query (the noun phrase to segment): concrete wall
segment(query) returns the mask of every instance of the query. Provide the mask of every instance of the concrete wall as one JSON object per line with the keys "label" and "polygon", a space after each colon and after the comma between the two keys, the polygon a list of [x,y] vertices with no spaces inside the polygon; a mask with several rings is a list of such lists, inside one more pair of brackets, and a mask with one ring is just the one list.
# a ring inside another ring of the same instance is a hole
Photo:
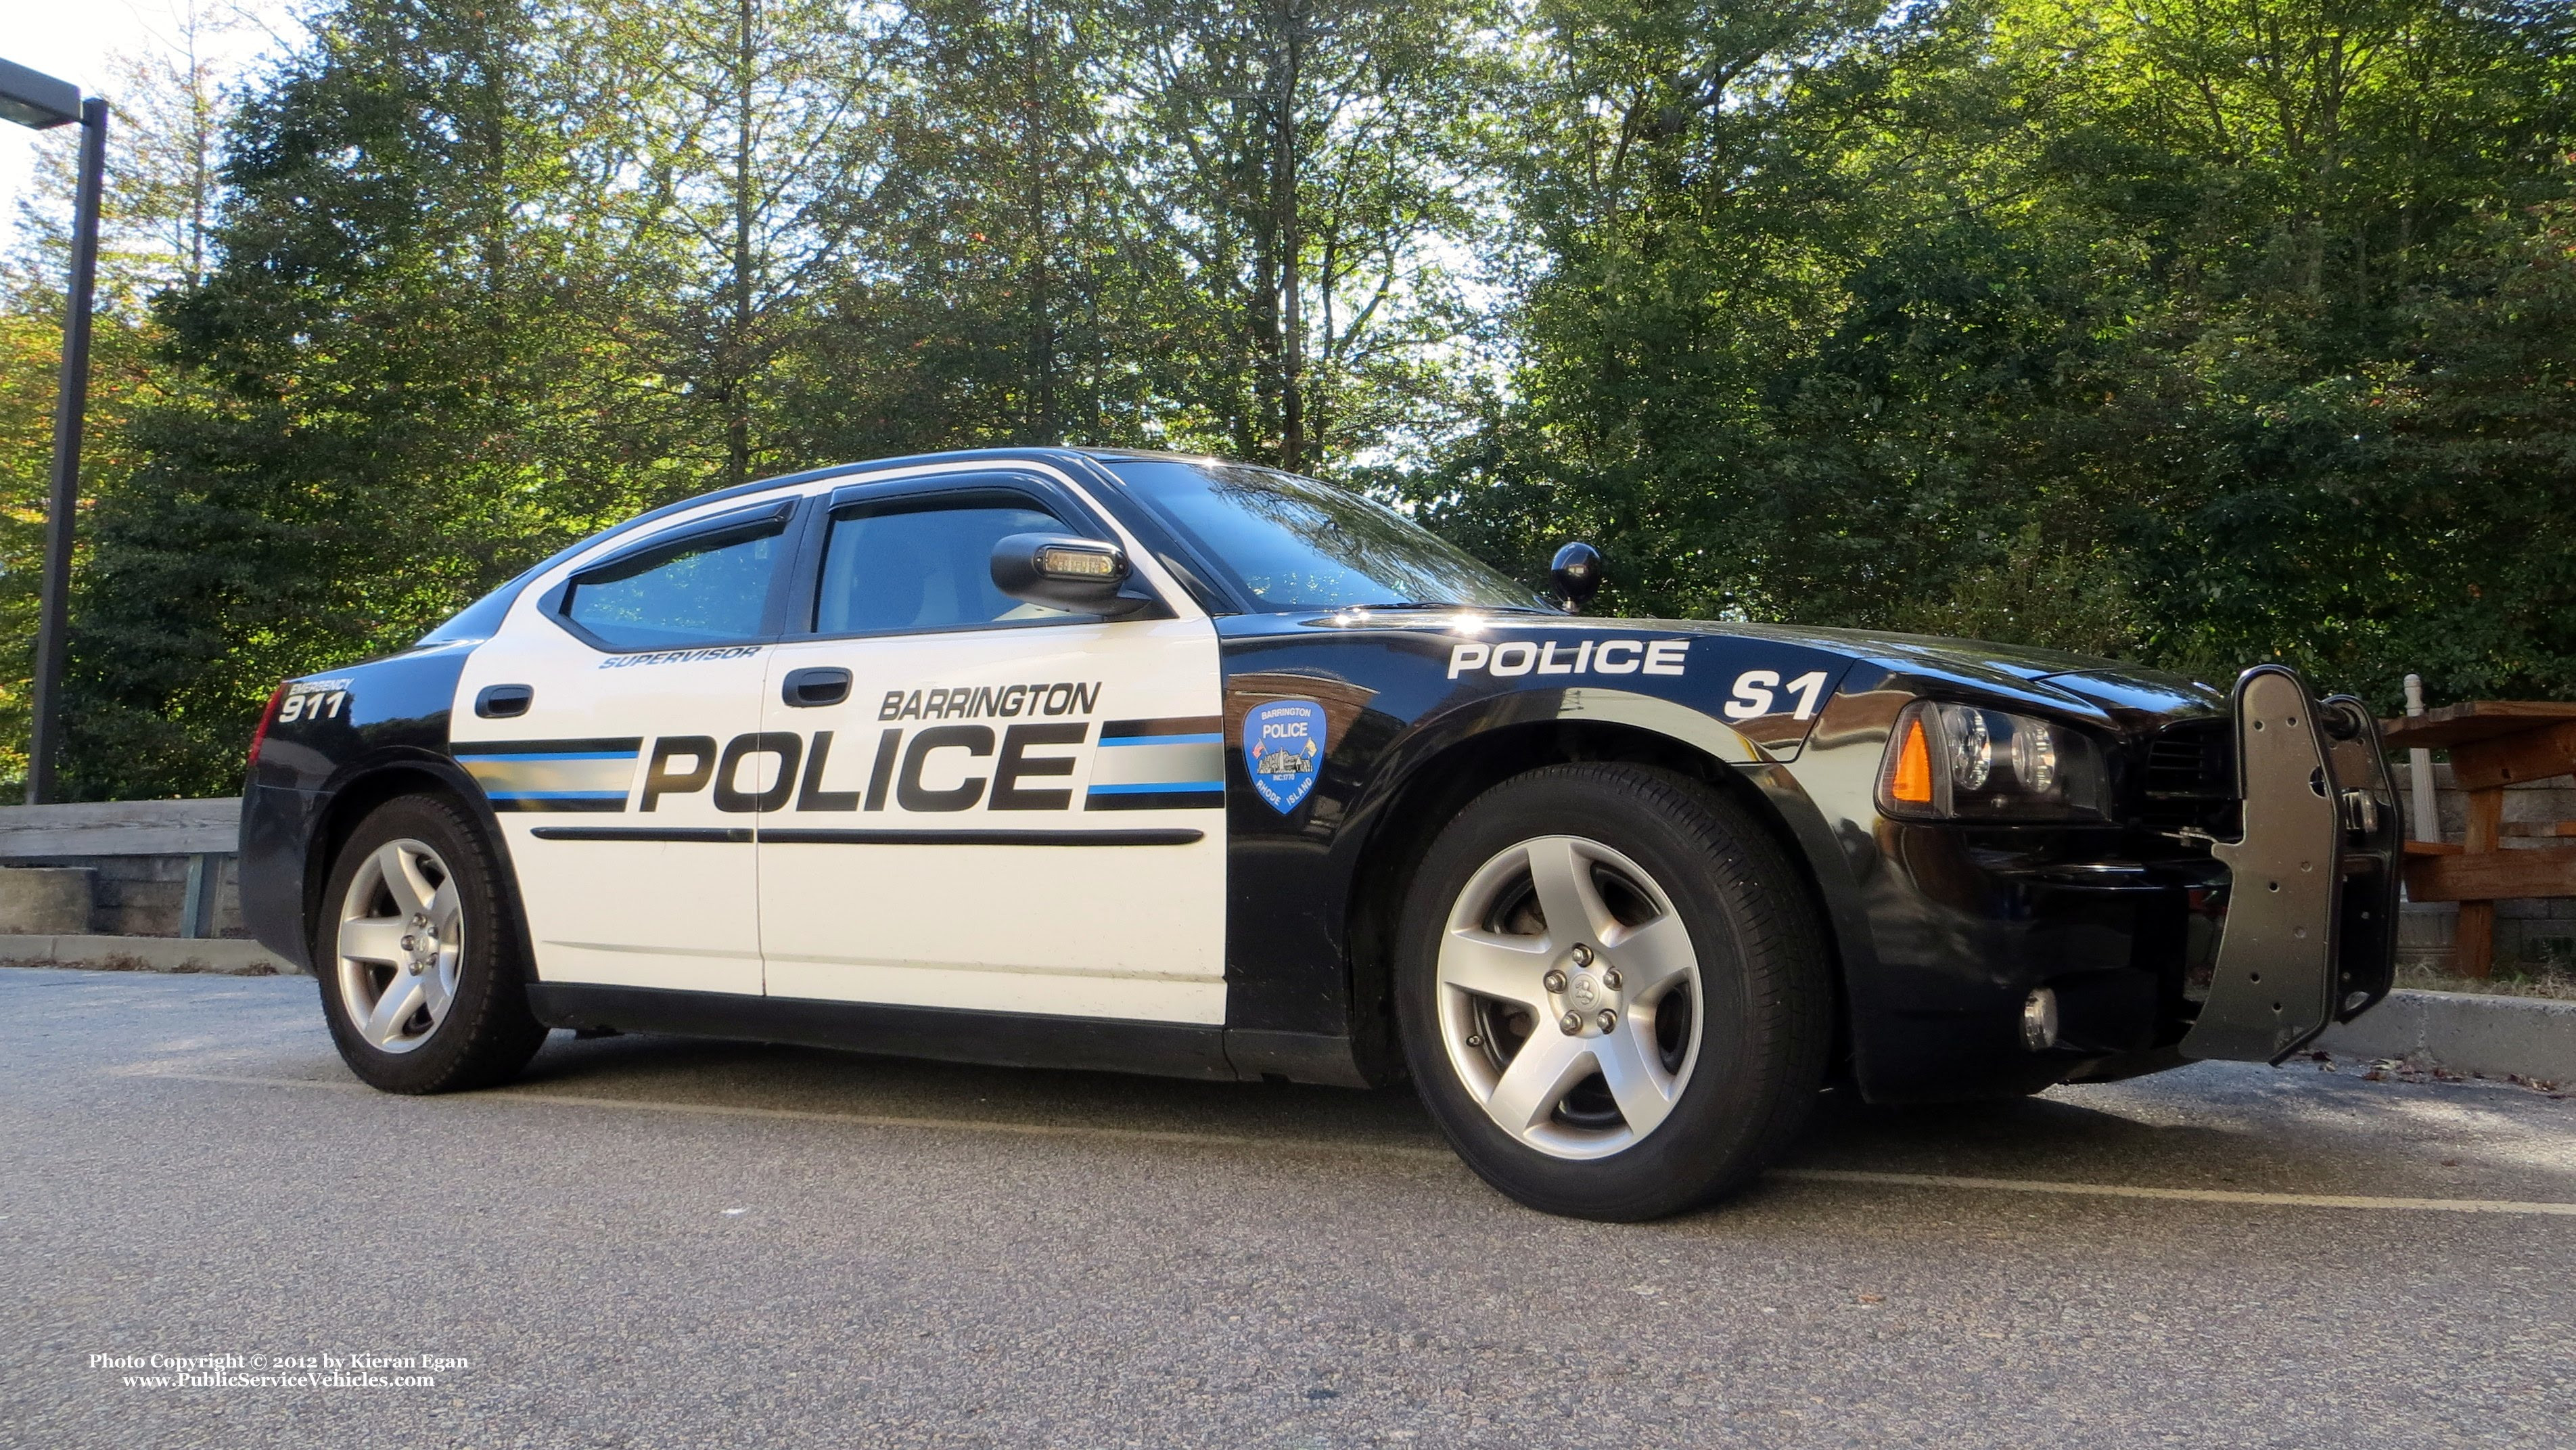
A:
{"label": "concrete wall", "polygon": [[[114,802],[0,807],[0,933],[180,937],[190,859],[200,854],[211,856],[209,936],[246,938],[240,915],[237,859],[239,799]],[[86,880],[86,907],[78,904]]]}
{"label": "concrete wall", "polygon": [[[34,932],[53,934],[180,936],[189,860],[187,856],[66,856],[0,862],[0,932]],[[86,869],[92,882],[87,910],[79,923],[48,916],[43,925],[12,925],[13,904],[37,889],[34,878],[65,867]],[[215,893],[207,936],[247,939],[239,905],[238,857],[227,855],[214,859],[209,882]]]}
{"label": "concrete wall", "polygon": [[87,933],[94,914],[95,872],[80,868],[20,866],[0,871],[0,935]]}
{"label": "concrete wall", "polygon": [[[2576,969],[2576,898],[2508,900],[2497,903],[2494,960],[2499,968],[2549,964]],[[2447,971],[2453,958],[2458,908],[2455,903],[2408,903],[2401,920],[2400,959],[2405,963]],[[2576,821],[2576,782],[2564,777],[2549,781],[2511,785],[2505,791],[2503,818],[2507,823]],[[2442,839],[2457,844],[2465,835],[2467,794],[2457,788],[2449,764],[2436,762],[2433,773]],[[2504,837],[2504,849],[2576,848],[2576,841]],[[2412,817],[2411,769],[2402,760],[2393,767],[2398,794]]]}

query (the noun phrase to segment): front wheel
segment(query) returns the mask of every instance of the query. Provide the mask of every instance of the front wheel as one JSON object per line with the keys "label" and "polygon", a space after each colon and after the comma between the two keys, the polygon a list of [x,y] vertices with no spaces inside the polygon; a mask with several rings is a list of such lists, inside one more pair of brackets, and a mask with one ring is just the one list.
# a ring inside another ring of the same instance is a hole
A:
{"label": "front wheel", "polygon": [[326,887],[313,955],[330,1030],[345,1063],[366,1083],[391,1092],[428,1093],[492,1085],[516,1076],[541,1044],[546,1032],[528,1008],[523,970],[494,855],[462,811],[443,798],[416,795],[395,798],[370,813],[344,843]]}
{"label": "front wheel", "polygon": [[1466,1163],[1499,1190],[1541,1211],[1608,1220],[1642,1220],[1693,1207],[1748,1181],[1796,1135],[1821,1085],[1830,1034],[1830,995],[1821,934],[1794,866],[1752,815],[1697,782],[1641,766],[1579,763],[1536,770],[1485,791],[1442,832],[1426,857],[1406,903],[1397,967],[1397,1017],[1410,1069],[1434,1117]]}

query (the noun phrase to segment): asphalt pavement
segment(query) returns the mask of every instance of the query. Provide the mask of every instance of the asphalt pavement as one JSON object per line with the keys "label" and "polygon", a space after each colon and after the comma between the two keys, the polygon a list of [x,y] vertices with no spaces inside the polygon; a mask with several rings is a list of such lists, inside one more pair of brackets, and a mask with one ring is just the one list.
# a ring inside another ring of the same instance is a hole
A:
{"label": "asphalt pavement", "polygon": [[1896,1111],[1829,1102],[1786,1170],[1716,1210],[1648,1226],[1580,1224],[1529,1213],[1485,1188],[1447,1154],[1410,1094],[979,1069],[653,1037],[552,1041],[520,1085],[484,1094],[399,1099],[359,1087],[331,1052],[311,981],[0,969],[0,1444],[34,1446],[1723,1446],[2568,1446],[2576,1427],[2576,1101],[2510,1086],[2364,1081],[2358,1071],[2219,1065],[1978,1108]]}

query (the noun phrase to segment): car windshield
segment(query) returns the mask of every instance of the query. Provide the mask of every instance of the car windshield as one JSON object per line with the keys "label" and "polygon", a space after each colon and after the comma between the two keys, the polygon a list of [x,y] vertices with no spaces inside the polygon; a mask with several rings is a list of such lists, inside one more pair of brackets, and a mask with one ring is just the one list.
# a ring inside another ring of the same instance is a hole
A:
{"label": "car windshield", "polygon": [[1267,468],[1229,463],[1112,459],[1104,461],[1143,502],[1229,574],[1241,592],[1263,611],[1426,604],[1531,610],[1543,607],[1532,593],[1390,509],[1331,485]]}

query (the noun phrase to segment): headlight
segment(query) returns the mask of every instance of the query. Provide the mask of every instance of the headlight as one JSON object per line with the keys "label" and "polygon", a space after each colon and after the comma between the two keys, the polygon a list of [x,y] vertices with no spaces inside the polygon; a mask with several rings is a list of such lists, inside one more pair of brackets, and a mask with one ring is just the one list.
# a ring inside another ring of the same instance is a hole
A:
{"label": "headlight", "polygon": [[1968,821],[2013,821],[2101,818],[2107,816],[2102,764],[2094,743],[2080,731],[2041,719],[1961,704],[1917,700],[1900,713],[1883,762],[1878,793],[1881,812],[1895,817]]}

